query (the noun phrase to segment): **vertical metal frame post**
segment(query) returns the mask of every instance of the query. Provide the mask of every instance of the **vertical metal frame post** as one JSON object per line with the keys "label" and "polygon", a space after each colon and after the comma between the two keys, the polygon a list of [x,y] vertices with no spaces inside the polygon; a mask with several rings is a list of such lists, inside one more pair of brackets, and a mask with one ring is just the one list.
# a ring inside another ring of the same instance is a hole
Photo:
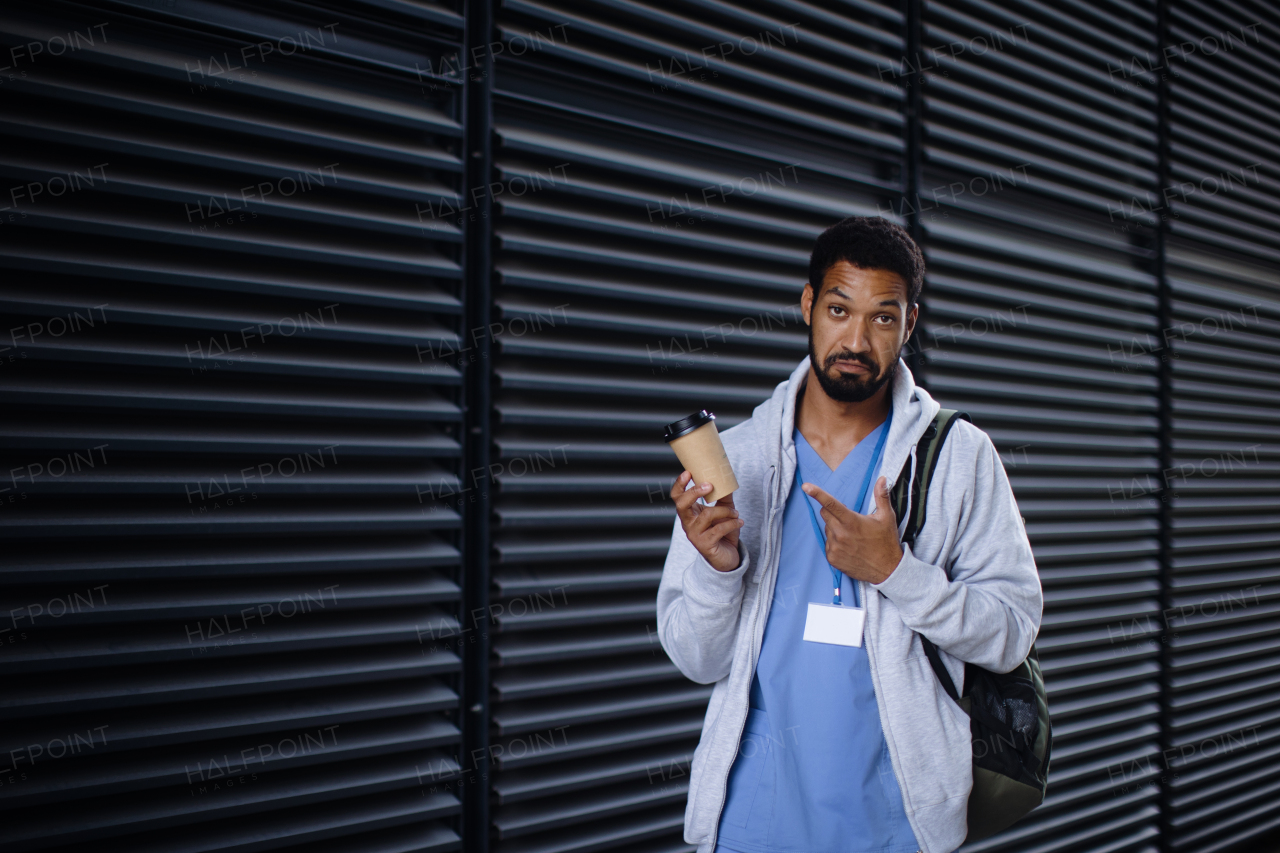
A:
{"label": "vertical metal frame post", "polygon": [[[923,167],[924,77],[924,63],[922,55],[924,0],[906,0],[906,14],[904,40],[906,61],[904,70],[914,67],[917,71],[901,74],[905,84],[903,95],[904,139],[902,170],[902,195],[899,208],[907,218],[906,227],[911,237],[923,251],[924,245],[923,225],[919,209]],[[926,338],[926,309],[922,301],[913,339],[905,360],[917,383],[923,384],[926,359],[923,354]]]}
{"label": "vertical metal frame post", "polygon": [[[1154,270],[1157,282],[1157,328],[1162,340],[1158,366],[1158,452],[1160,468],[1158,518],[1159,603],[1161,611],[1161,641],[1159,645],[1160,716],[1159,741],[1163,763],[1173,744],[1172,639],[1166,615],[1173,605],[1173,577],[1171,548],[1172,492],[1166,475],[1173,465],[1172,427],[1173,409],[1173,374],[1172,343],[1165,331],[1172,326],[1172,296],[1167,271],[1167,237],[1171,223],[1167,189],[1170,184],[1170,150],[1169,129],[1170,83],[1166,70],[1161,68],[1156,83],[1157,187],[1165,200],[1155,229]],[[1169,853],[1173,850],[1171,773],[1165,772],[1159,786],[1159,842],[1162,853]],[[1169,39],[1168,0],[1156,0],[1157,49],[1161,58]]]}
{"label": "vertical metal frame post", "polygon": [[492,169],[493,18],[493,0],[467,0],[465,7],[465,56],[461,65],[466,72],[464,118],[466,134],[463,207],[472,207],[465,225],[463,333],[474,357],[464,369],[463,471],[475,499],[466,503],[463,515],[463,629],[468,640],[460,646],[463,664],[461,691],[463,753],[462,818],[463,848],[471,853],[487,853],[490,845],[490,646],[490,525],[492,493],[496,487],[490,476],[492,347],[490,334],[493,221],[492,200],[488,190]]}

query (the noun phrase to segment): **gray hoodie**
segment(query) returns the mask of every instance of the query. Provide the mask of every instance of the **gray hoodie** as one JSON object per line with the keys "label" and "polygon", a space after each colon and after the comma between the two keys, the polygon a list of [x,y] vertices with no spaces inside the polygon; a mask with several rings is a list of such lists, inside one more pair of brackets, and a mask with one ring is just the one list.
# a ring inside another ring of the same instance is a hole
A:
{"label": "gray hoodie", "polygon": [[[964,660],[997,672],[1009,672],[1026,657],[1039,629],[1043,602],[1039,579],[1023,523],[998,453],[985,432],[960,420],[945,441],[928,495],[927,522],[892,574],[882,584],[861,583],[859,594],[866,607],[865,642],[881,723],[909,822],[924,853],[951,853],[965,840],[967,799],[972,783],[969,718],[945,693],[927,659],[916,631],[935,642],[955,684],[962,684]],[[810,369],[807,357],[748,420],[724,432],[723,441],[740,486],[733,499],[744,524],[740,539],[741,566],[730,572],[718,572],[692,547],[677,518],[657,597],[658,635],[665,651],[684,674],[694,682],[715,684],[692,765],[683,837],[702,853],[713,852],[728,779],[748,713],[749,693],[770,608],[779,563],[783,510],[795,475],[796,455],[793,437],[796,395]],[[891,488],[908,458],[914,472],[916,444],[940,407],[915,381],[901,360],[891,387],[894,414],[879,473]]]}

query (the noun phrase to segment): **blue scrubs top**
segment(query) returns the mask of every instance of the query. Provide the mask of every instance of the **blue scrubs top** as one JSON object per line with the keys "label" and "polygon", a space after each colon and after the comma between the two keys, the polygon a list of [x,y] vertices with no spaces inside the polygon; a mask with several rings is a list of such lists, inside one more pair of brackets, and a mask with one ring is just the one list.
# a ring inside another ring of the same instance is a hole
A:
{"label": "blue scrubs top", "polygon": [[[750,707],[738,754],[730,772],[726,800],[719,826],[718,848],[745,853],[911,853],[920,849],[908,822],[882,730],[865,648],[806,642],[802,639],[809,602],[831,604],[833,584],[829,565],[803,502],[810,501],[822,527],[821,506],[793,485],[785,507],[778,575],[751,692]],[[868,513],[874,506],[874,476],[880,460],[871,458],[881,436],[890,426],[888,419],[863,439],[833,472],[796,429],[794,437],[801,479],[820,486],[851,509],[869,466],[873,477],[861,510]],[[843,606],[865,603],[855,598],[855,584],[841,572]]]}

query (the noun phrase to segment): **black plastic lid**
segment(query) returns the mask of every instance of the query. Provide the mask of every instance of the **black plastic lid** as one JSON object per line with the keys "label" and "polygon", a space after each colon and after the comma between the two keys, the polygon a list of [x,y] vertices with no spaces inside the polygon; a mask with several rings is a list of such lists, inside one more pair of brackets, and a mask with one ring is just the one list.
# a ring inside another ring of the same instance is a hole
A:
{"label": "black plastic lid", "polygon": [[667,425],[664,429],[664,438],[668,442],[687,434],[708,423],[714,421],[715,415],[704,409],[678,421]]}

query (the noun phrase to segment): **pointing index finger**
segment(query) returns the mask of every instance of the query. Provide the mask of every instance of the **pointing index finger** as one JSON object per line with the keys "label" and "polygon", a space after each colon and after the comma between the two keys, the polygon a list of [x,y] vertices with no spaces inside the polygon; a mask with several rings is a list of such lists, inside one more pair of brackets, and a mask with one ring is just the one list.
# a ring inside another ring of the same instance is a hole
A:
{"label": "pointing index finger", "polygon": [[835,517],[842,520],[847,517],[849,510],[842,503],[819,487],[810,483],[804,483],[802,488],[806,494],[819,501],[821,505]]}

